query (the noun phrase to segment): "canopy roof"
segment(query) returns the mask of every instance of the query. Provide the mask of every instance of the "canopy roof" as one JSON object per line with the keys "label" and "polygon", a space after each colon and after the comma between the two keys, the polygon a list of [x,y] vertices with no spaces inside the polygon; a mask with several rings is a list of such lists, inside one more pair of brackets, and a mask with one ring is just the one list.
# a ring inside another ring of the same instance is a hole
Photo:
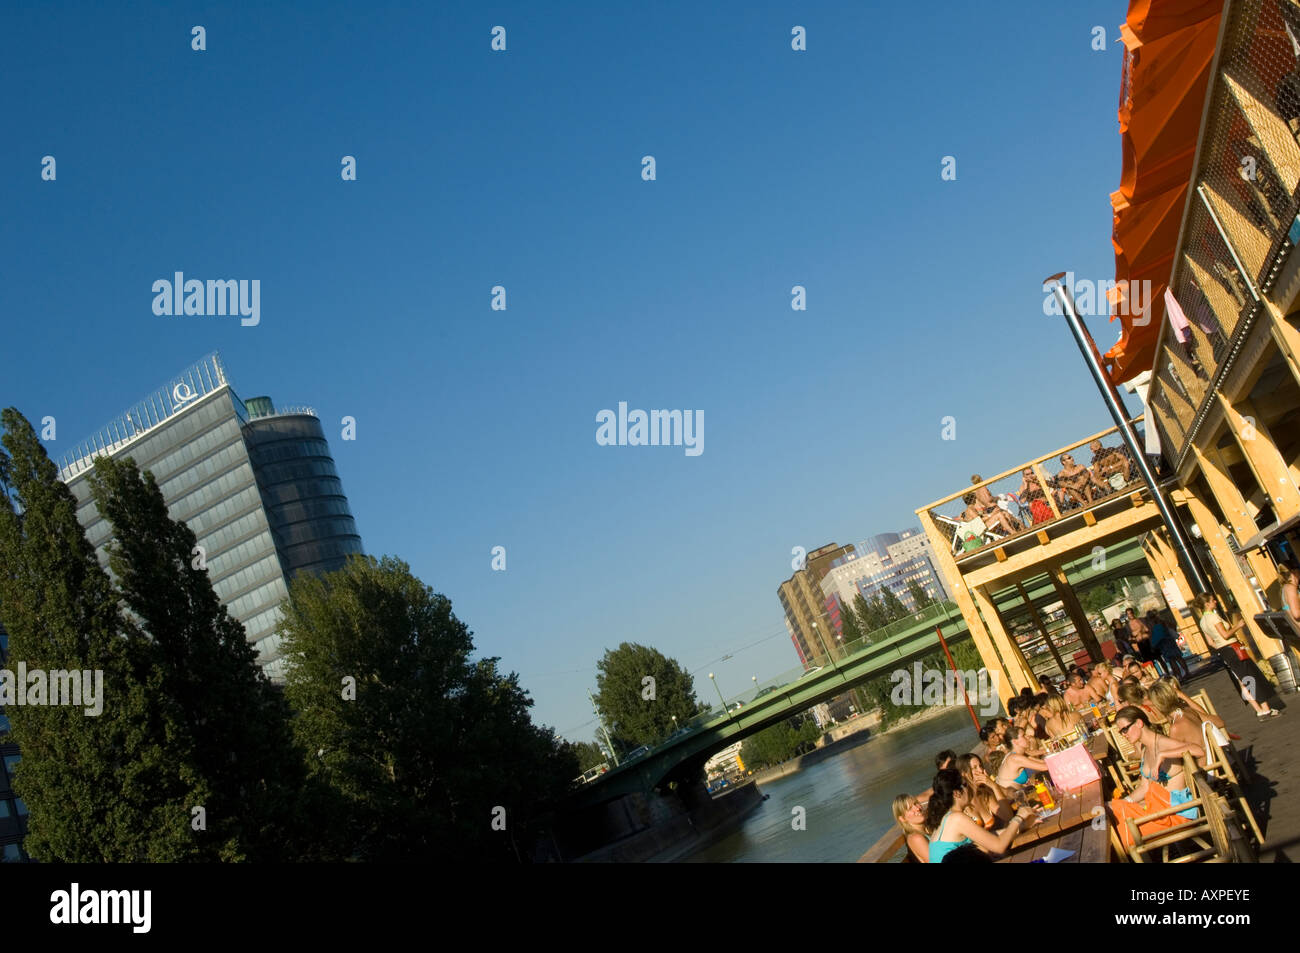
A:
{"label": "canopy roof", "polygon": [[1112,319],[1123,323],[1119,340],[1105,355],[1108,373],[1118,385],[1153,367],[1157,337],[1165,317],[1164,294],[1169,280],[1193,169],[1205,97],[1219,29],[1222,0],[1131,0],[1126,21],[1120,28],[1126,46],[1118,114],[1121,135],[1122,165],[1120,188],[1111,195],[1117,286],[1127,289],[1129,281],[1149,281],[1151,294],[1137,299],[1143,311],[1136,315],[1115,314],[1120,302],[1112,302]]}

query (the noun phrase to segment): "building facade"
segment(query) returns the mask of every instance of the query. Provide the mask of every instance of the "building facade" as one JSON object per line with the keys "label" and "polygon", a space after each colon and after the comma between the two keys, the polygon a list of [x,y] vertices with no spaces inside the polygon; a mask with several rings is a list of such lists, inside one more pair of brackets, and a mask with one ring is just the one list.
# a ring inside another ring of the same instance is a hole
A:
{"label": "building facade", "polygon": [[284,407],[277,410],[269,398],[253,398],[245,405],[230,384],[218,355],[212,353],[140,401],[61,459],[61,475],[78,502],[78,516],[104,565],[113,527],[98,514],[87,479],[96,456],[132,457],[142,470],[152,471],[173,518],[186,522],[195,534],[215,591],[232,616],[241,621],[267,675],[277,681],[284,677],[282,653],[275,631],[292,577],[300,571],[323,572],[341,568],[349,555],[362,553],[362,545],[318,418],[308,407]]}
{"label": "building facade", "polygon": [[899,533],[880,534],[853,546],[833,560],[819,584],[827,601],[839,605],[852,605],[857,594],[868,600],[878,596],[887,588],[912,612],[918,609],[911,587],[914,582],[934,601],[944,601],[949,598],[942,576],[937,572],[932,558],[933,547],[928,538],[918,527]]}
{"label": "building facade", "polygon": [[839,632],[838,621],[838,606],[834,606],[835,618],[820,585],[820,580],[836,559],[851,551],[853,547],[842,547],[832,542],[807,554],[803,568],[796,570],[791,577],[778,587],[778,596],[781,602],[786,625],[801,662],[806,668],[824,664]]}

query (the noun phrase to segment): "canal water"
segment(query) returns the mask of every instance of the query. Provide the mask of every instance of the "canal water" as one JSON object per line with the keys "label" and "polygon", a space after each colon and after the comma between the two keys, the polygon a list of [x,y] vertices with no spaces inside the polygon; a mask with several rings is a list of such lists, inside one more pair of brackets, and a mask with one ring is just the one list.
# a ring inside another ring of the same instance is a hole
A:
{"label": "canal water", "polygon": [[[916,793],[929,788],[935,774],[934,757],[940,750],[951,749],[961,755],[979,742],[967,710],[960,708],[928,720],[888,732],[803,770],[759,785],[762,793],[770,796],[746,818],[740,829],[686,859],[691,862],[854,862],[894,825],[890,804],[898,793]],[[795,829],[796,808],[803,808],[804,830]]]}

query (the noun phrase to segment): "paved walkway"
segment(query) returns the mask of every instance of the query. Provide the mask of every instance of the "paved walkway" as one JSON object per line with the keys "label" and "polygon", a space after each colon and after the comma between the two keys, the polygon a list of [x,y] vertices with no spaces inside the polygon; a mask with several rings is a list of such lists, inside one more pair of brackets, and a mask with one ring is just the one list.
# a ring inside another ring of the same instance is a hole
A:
{"label": "paved walkway", "polygon": [[1193,675],[1185,688],[1191,694],[1204,688],[1230,731],[1242,737],[1233,743],[1257,776],[1246,792],[1266,841],[1259,855],[1260,863],[1289,863],[1300,859],[1300,693],[1274,696],[1270,703],[1285,714],[1261,721],[1239,697],[1226,670],[1220,667],[1211,670],[1208,666]]}

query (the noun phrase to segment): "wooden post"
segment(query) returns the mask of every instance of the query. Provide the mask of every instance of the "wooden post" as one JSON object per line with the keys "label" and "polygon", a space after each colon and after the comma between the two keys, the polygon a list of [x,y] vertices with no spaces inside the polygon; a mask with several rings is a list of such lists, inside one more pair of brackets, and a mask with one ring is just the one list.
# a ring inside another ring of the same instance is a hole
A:
{"label": "wooden post", "polygon": [[1061,514],[1055,499],[1055,492],[1049,485],[1047,475],[1041,464],[1034,464],[1032,469],[1047,500],[1047,502],[1055,518],[1059,518]]}
{"label": "wooden post", "polygon": [[1244,398],[1230,402],[1221,392],[1217,395],[1230,430],[1261,488],[1268,497],[1275,514],[1280,521],[1300,513],[1300,491],[1287,463],[1281,456],[1273,438],[1251,401]]}
{"label": "wooden post", "polygon": [[[1172,546],[1163,535],[1166,531],[1162,526],[1149,532],[1143,544],[1143,551],[1154,576],[1161,583],[1163,591],[1165,582],[1172,582],[1178,589],[1185,602],[1189,602],[1193,591],[1177,559]],[[1182,612],[1171,606],[1179,632],[1195,654],[1202,655],[1210,652],[1190,607]]]}
{"label": "wooden post", "polygon": [[923,529],[930,540],[939,571],[944,575],[948,589],[961,612],[986,668],[1001,675],[997,680],[1003,706],[1013,693],[1006,693],[1011,679],[1001,661],[951,552],[951,541],[941,533],[927,510],[916,510]]}
{"label": "wooden post", "polygon": [[1061,658],[1057,649],[1051,639],[1045,624],[1021,582],[1017,581],[1015,585],[1024,603],[1028,609],[1031,617],[1041,634],[1050,653],[1060,668],[1063,675],[1067,675],[1069,670]]}
{"label": "wooden post", "polygon": [[[1255,521],[1251,517],[1244,497],[1232,479],[1220,452],[1214,448],[1204,452],[1194,444],[1192,448],[1197,464],[1204,476],[1220,512],[1222,512],[1232,533],[1239,542],[1244,542],[1256,533]],[[1274,605],[1280,598],[1280,577],[1270,557],[1260,550],[1254,550],[1243,555],[1260,585]],[[1193,489],[1182,491],[1190,495]]]}
{"label": "wooden post", "polygon": [[1283,651],[1282,643],[1263,632],[1253,620],[1253,616],[1261,611],[1255,591],[1241,573],[1235,556],[1230,549],[1217,520],[1207,505],[1194,494],[1189,493],[1186,498],[1188,508],[1212,554],[1219,567],[1223,581],[1234,597],[1255,643],[1266,656],[1271,656]]}
{"label": "wooden post", "polygon": [[1064,569],[1060,564],[1050,563],[1047,567],[1048,575],[1062,600],[1063,604],[1074,625],[1084,648],[1090,655],[1093,661],[1099,661],[1104,657],[1098,641],[1089,621],[1070,584]]}
{"label": "wooden post", "polygon": [[1036,693],[1039,687],[1030,665],[1024,657],[1014,639],[1009,635],[991,598],[983,589],[977,587],[969,590],[985,622],[993,641],[1010,668],[1009,675],[1011,691],[1007,697],[1017,693],[1027,686]]}

